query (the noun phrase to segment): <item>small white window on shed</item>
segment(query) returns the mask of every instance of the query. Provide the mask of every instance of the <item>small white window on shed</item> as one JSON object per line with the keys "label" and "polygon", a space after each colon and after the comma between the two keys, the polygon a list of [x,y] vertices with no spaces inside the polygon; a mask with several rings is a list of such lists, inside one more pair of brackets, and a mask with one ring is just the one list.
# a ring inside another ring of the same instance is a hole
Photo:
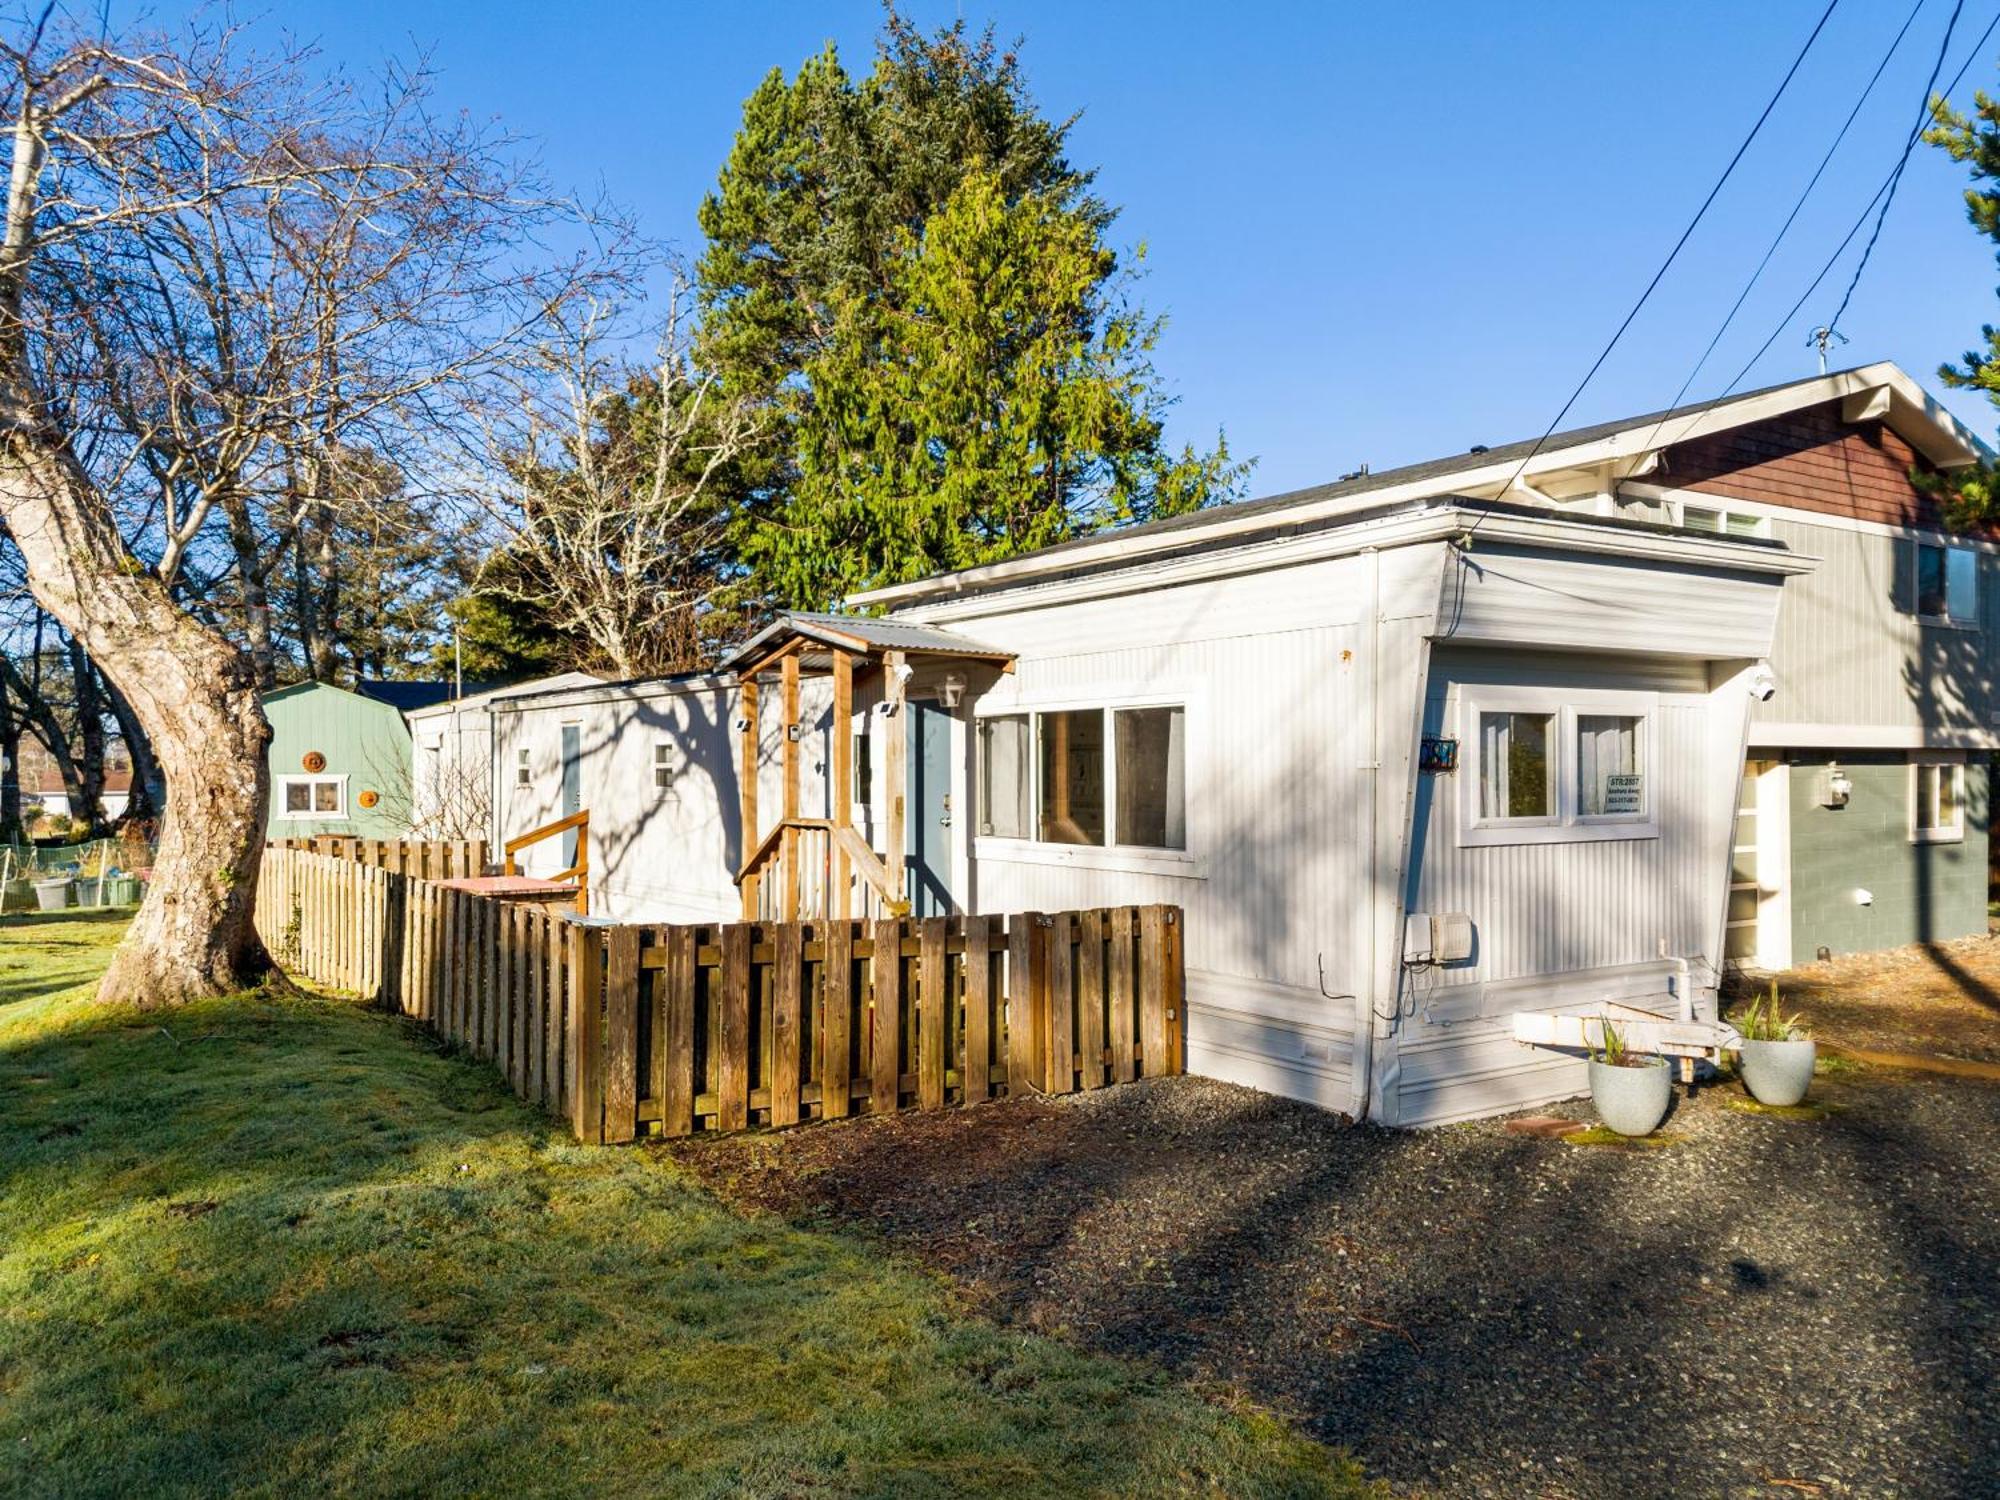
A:
{"label": "small white window on shed", "polygon": [[665,790],[671,787],[675,770],[672,743],[663,741],[654,743],[653,752],[653,778],[656,789]]}
{"label": "small white window on shed", "polygon": [[1964,838],[1964,765],[1956,762],[1920,762],[1911,766],[1910,821],[1911,842],[1959,842]]}
{"label": "small white window on shed", "polygon": [[286,819],[313,820],[338,820],[346,818],[346,777],[287,776],[279,778],[280,816]]}
{"label": "small white window on shed", "polygon": [[1915,612],[1922,618],[1958,625],[1971,625],[1977,622],[1978,607],[1979,555],[1975,549],[1939,543],[1918,543],[1915,547]]}
{"label": "small white window on shed", "polygon": [[525,787],[532,785],[529,749],[524,747],[517,750],[516,775],[516,786]]}

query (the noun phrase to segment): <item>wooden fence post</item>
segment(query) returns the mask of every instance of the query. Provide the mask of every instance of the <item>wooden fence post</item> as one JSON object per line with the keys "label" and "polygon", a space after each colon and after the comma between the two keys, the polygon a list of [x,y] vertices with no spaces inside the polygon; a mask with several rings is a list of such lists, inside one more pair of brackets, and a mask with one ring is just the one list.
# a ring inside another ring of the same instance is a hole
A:
{"label": "wooden fence post", "polygon": [[899,1104],[901,1011],[901,942],[904,924],[899,918],[885,918],[872,923],[873,939],[871,969],[872,1026],[870,1031],[871,1079],[871,1109],[877,1113],[895,1112]]}
{"label": "wooden fence post", "polygon": [[964,941],[963,1014],[960,1073],[962,1102],[969,1104],[987,1100],[990,1090],[992,964],[989,917],[969,914],[963,921]]}
{"label": "wooden fence post", "polygon": [[1074,1044],[1074,1000],[1072,935],[1073,919],[1069,912],[1058,912],[1043,919],[1047,923],[1046,1014],[1047,1059],[1044,1086],[1050,1093],[1065,1094],[1075,1090],[1076,1064]]}
{"label": "wooden fence post", "polygon": [[1140,948],[1139,1023],[1142,1066],[1146,1077],[1159,1077],[1168,1071],[1167,1035],[1165,1017],[1167,982],[1166,907],[1146,906],[1140,910]]}
{"label": "wooden fence post", "polygon": [[718,1048],[717,1105],[717,1128],[725,1132],[747,1128],[750,1081],[750,1006],[753,987],[753,923],[735,923],[724,926],[721,934],[720,1005],[720,1035],[711,1042]]}
{"label": "wooden fence post", "polygon": [[636,1136],[638,1097],[638,1034],[640,966],[639,930],[629,925],[611,928],[606,938],[605,1003],[605,1070],[604,1139],[611,1144],[631,1141]]}
{"label": "wooden fence post", "polygon": [[1134,910],[1121,906],[1110,911],[1110,1005],[1109,1028],[1113,1083],[1128,1082],[1135,1077],[1135,1050],[1137,1042],[1134,975]]}
{"label": "wooden fence post", "polygon": [[803,933],[801,924],[789,921],[774,928],[773,996],[769,1083],[771,1123],[776,1128],[797,1123],[801,1113],[801,1024],[804,971],[802,959]]}
{"label": "wooden fence post", "polygon": [[945,1104],[947,1012],[953,996],[947,959],[948,918],[930,916],[917,923],[919,948],[918,987],[917,1101],[920,1109],[941,1109]]}
{"label": "wooden fence post", "polygon": [[1031,912],[1014,914],[1009,923],[1007,1006],[1009,1093],[1022,1098],[1041,1087],[1040,1017],[1046,1003],[1046,977],[1038,960],[1045,949],[1040,937],[1039,915]]}
{"label": "wooden fence post", "polygon": [[1104,912],[1092,910],[1079,913],[1076,922],[1078,941],[1075,971],[1076,1007],[1076,1047],[1080,1064],[1079,1087],[1087,1091],[1101,1087],[1105,1081],[1104,1052]]}
{"label": "wooden fence post", "polygon": [[696,932],[693,927],[677,925],[666,929],[666,964],[655,982],[661,987],[664,1012],[664,1074],[661,1097],[663,1135],[682,1136],[692,1134],[694,1098],[699,1090],[700,1073],[696,1067],[695,1046],[696,962]]}
{"label": "wooden fence post", "polygon": [[603,1144],[605,1137],[605,1084],[602,1013],[605,949],[604,930],[578,921],[566,922],[571,992],[568,1021],[571,1090],[571,1124],[577,1139],[587,1144]]}
{"label": "wooden fence post", "polygon": [[820,1050],[821,1113],[822,1119],[841,1119],[849,1113],[851,1100],[851,1058],[857,1006],[853,966],[854,922],[842,918],[823,924],[822,935]]}

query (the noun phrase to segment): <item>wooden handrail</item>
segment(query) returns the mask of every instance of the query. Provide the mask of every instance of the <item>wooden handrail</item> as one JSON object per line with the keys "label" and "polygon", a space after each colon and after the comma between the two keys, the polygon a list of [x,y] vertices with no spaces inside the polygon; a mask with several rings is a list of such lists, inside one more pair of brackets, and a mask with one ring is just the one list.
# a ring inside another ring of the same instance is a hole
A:
{"label": "wooden handrail", "polygon": [[829,830],[834,826],[830,820],[817,818],[782,819],[771,828],[742,864],[737,878],[739,882],[753,874],[765,863],[780,843],[786,829],[818,829]]}
{"label": "wooden handrail", "polygon": [[584,809],[505,841],[503,848],[503,872],[508,875],[521,874],[514,856],[518,850],[574,829],[578,834],[575,864],[549,878],[555,882],[572,882],[577,886],[576,910],[579,915],[588,915],[588,809]]}
{"label": "wooden handrail", "polygon": [[827,834],[833,848],[847,855],[853,863],[855,873],[878,894],[886,914],[899,916],[907,913],[910,905],[902,892],[895,890],[889,869],[880,856],[852,825],[843,825],[826,818],[783,818],[771,828],[741,865],[737,880],[739,885],[760,873],[781,847],[787,831],[818,830]]}

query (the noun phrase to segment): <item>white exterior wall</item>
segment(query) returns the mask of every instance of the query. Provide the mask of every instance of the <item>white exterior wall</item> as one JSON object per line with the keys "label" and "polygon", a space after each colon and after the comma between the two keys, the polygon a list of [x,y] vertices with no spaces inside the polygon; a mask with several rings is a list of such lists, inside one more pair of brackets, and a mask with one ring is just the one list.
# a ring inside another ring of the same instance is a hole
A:
{"label": "white exterior wall", "polygon": [[[989,913],[1169,901],[1187,909],[1190,1068],[1350,1112],[1363,1105],[1358,1031],[1372,1025],[1376,1038],[1365,1106],[1384,1123],[1434,1124],[1570,1095],[1584,1087],[1579,1063],[1514,1043],[1480,1004],[1534,1010],[1668,990],[1658,944],[1692,960],[1697,984],[1711,981],[1701,957],[1719,951],[1729,824],[1748,708],[1741,674],[1770,647],[1780,579],[1671,565],[1482,548],[1468,557],[1434,542],[1166,585],[1144,571],[1099,580],[1095,598],[1068,584],[937,604],[908,613],[1019,653],[1014,672],[977,694],[969,715],[1164,700],[1187,704],[1187,856],[977,840],[961,901]],[[1448,731],[1456,687],[1474,678],[1523,686],[1585,685],[1659,695],[1659,838],[1459,850],[1450,793],[1462,778],[1417,776],[1420,734]],[[1465,971],[1425,971],[1456,992],[1422,1021],[1400,957],[1405,908],[1468,911],[1480,934],[1480,961]],[[1589,656],[1551,656],[1549,643],[1594,648]]]}
{"label": "white exterior wall", "polygon": [[[743,856],[738,751],[739,691],[725,679],[704,679],[693,685],[667,683],[593,688],[496,705],[495,755],[500,775],[498,818],[502,842],[560,817],[562,727],[573,723],[580,729],[580,801],[590,814],[589,848],[592,912],[621,921],[733,921],[742,909],[733,877]],[[829,690],[824,682],[807,679],[801,691],[803,817],[825,816],[826,767],[830,764]],[[761,709],[760,817],[767,829],[782,805],[780,732],[775,692],[767,684]],[[526,874],[553,874],[561,868],[560,840],[552,838],[523,849],[519,861]],[[666,790],[654,784],[654,746],[671,745],[679,769]],[[518,751],[529,751],[530,785],[517,784]]]}

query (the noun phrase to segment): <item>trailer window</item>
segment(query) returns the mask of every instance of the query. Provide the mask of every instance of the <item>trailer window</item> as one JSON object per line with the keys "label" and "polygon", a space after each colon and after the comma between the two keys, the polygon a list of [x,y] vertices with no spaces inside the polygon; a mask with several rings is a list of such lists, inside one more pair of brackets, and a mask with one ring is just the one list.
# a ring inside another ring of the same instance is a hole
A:
{"label": "trailer window", "polygon": [[1637,817],[1645,815],[1646,804],[1642,756],[1642,719],[1636,716],[1579,714],[1577,720],[1578,813],[1584,817]]}
{"label": "trailer window", "polygon": [[1029,723],[1026,714],[984,717],[978,721],[978,743],[980,786],[979,832],[983,835],[1012,838],[1030,837],[1031,768],[1029,758]]}
{"label": "trailer window", "polygon": [[1038,715],[1040,801],[1038,835],[1043,842],[1102,846],[1105,840],[1104,757],[1104,715],[1099,709],[1052,712]]}
{"label": "trailer window", "polygon": [[1977,621],[1979,556],[1973,548],[1919,542],[1915,548],[1915,591],[1916,613],[1922,618],[1960,625],[1972,625]]}
{"label": "trailer window", "polygon": [[1181,706],[1122,709],[1115,712],[1116,843],[1124,845],[1177,850],[1185,849],[1185,714]]}
{"label": "trailer window", "polygon": [[1501,712],[1480,715],[1480,817],[1485,821],[1550,818],[1554,816],[1554,779],[1550,760],[1554,715]]}

